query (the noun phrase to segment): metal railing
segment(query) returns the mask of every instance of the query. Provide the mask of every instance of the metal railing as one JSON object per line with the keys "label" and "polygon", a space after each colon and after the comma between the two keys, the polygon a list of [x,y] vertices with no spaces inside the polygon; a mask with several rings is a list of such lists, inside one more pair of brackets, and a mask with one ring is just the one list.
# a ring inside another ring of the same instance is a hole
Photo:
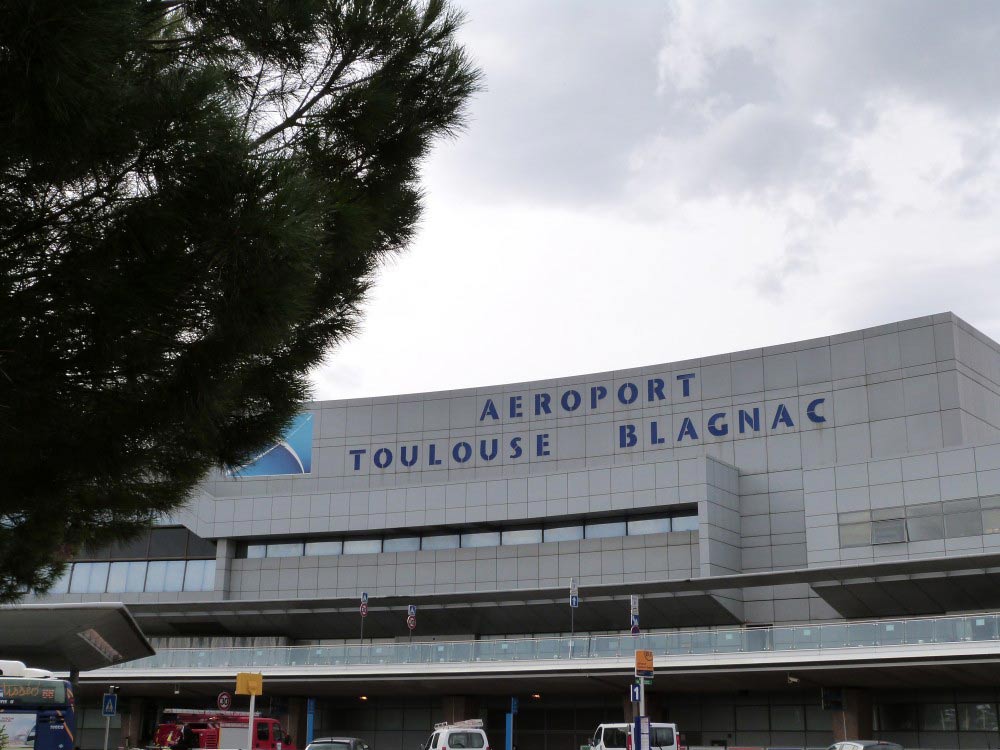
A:
{"label": "metal railing", "polygon": [[236,647],[162,649],[155,655],[113,667],[124,670],[361,665],[391,665],[610,659],[633,656],[635,649],[649,649],[659,656],[815,651],[1000,641],[1000,614],[974,615],[780,626],[651,632],[639,635],[607,635],[508,639],[250,648]]}

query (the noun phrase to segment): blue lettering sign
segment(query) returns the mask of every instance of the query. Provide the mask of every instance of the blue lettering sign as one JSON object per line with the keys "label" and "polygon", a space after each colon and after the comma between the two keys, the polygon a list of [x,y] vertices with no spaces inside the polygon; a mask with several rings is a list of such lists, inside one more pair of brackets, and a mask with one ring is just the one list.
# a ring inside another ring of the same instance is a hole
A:
{"label": "blue lettering sign", "polygon": [[387,468],[392,462],[393,456],[391,450],[387,448],[380,448],[374,453],[373,458],[375,464],[377,468],[382,469]]}
{"label": "blue lettering sign", "polygon": [[681,427],[678,433],[677,442],[681,442],[685,436],[697,441],[699,438],[692,420],[688,417],[684,417]]}
{"label": "blue lettering sign", "polygon": [[519,418],[523,416],[522,405],[522,396],[519,395],[509,397],[509,414],[510,418]]}
{"label": "blue lettering sign", "polygon": [[400,446],[400,460],[403,465],[407,467],[411,467],[416,464],[418,457],[418,453],[419,445],[412,445],[412,457],[408,459],[407,456],[407,446]]}
{"label": "blue lettering sign", "polygon": [[751,413],[741,409],[738,411],[739,427],[739,432],[743,435],[746,426],[750,426],[754,432],[760,431],[760,411],[758,407],[754,407]]}
{"label": "blue lettering sign", "polygon": [[826,417],[816,412],[817,407],[824,403],[826,399],[824,398],[817,398],[810,402],[807,407],[807,416],[809,420],[815,423],[822,423],[826,421]]}
{"label": "blue lettering sign", "polygon": [[648,401],[652,402],[655,400],[664,400],[665,396],[663,392],[665,385],[665,381],[660,378],[652,378],[647,381],[648,391]]}
{"label": "blue lettering sign", "polygon": [[549,445],[549,434],[547,433],[537,434],[536,441],[536,456],[550,456],[550,451],[547,449]]}
{"label": "blue lettering sign", "polygon": [[493,438],[491,442],[491,450],[489,454],[487,454],[486,447],[487,442],[484,438],[480,440],[480,454],[482,459],[486,461],[491,461],[495,459],[498,453],[499,441],[497,438]]}
{"label": "blue lettering sign", "polygon": [[659,423],[655,420],[650,421],[650,442],[654,445],[666,443],[666,437],[659,435],[658,428],[659,430]]}
{"label": "blue lettering sign", "polygon": [[519,436],[511,438],[510,447],[513,452],[509,457],[511,459],[519,459],[523,454],[523,449],[520,444],[523,439]]}
{"label": "blue lettering sign", "polygon": [[564,392],[561,399],[561,404],[563,409],[568,412],[574,412],[581,404],[582,398],[579,392],[575,390],[569,390]]}
{"label": "blue lettering sign", "polygon": [[544,411],[545,414],[551,414],[550,403],[550,395],[547,393],[537,393],[534,401],[535,405],[534,412],[535,416],[539,416]]}
{"label": "blue lettering sign", "polygon": [[629,448],[633,447],[637,444],[638,440],[636,433],[636,428],[634,424],[624,424],[619,427],[619,448]]}
{"label": "blue lettering sign", "polygon": [[479,421],[483,421],[488,415],[494,420],[499,420],[499,415],[492,399],[488,399],[485,403],[484,408],[480,417]]}
{"label": "blue lettering sign", "polygon": [[624,405],[629,405],[635,402],[638,397],[639,391],[638,387],[634,384],[630,382],[626,382],[621,385],[618,390],[617,395],[619,402]]}
{"label": "blue lettering sign", "polygon": [[681,374],[676,376],[676,379],[682,383],[682,393],[684,398],[689,398],[691,394],[690,391],[690,381],[695,377],[695,373],[688,373],[686,374]]}
{"label": "blue lettering sign", "polygon": [[728,423],[723,422],[720,426],[718,422],[726,417],[726,413],[725,412],[720,412],[712,415],[707,422],[707,428],[710,434],[716,437],[721,437],[727,435],[729,430]]}
{"label": "blue lettering sign", "polygon": [[439,465],[442,463],[441,459],[436,458],[436,444],[432,443],[429,446],[429,459],[428,463],[432,466]]}
{"label": "blue lettering sign", "polygon": [[348,452],[354,457],[354,470],[359,472],[361,465],[361,456],[368,452],[366,449],[352,449]]}
{"label": "blue lettering sign", "polygon": [[590,399],[591,409],[596,409],[600,400],[603,400],[607,395],[607,388],[601,385],[592,387],[590,391],[591,397]]}
{"label": "blue lettering sign", "polygon": [[794,426],[791,416],[786,407],[783,403],[779,403],[771,426],[772,430],[776,429],[779,422],[786,425],[788,427],[794,427]]}
{"label": "blue lettering sign", "polygon": [[471,457],[473,451],[471,445],[467,442],[462,441],[455,444],[452,450],[452,456],[457,463],[466,463]]}

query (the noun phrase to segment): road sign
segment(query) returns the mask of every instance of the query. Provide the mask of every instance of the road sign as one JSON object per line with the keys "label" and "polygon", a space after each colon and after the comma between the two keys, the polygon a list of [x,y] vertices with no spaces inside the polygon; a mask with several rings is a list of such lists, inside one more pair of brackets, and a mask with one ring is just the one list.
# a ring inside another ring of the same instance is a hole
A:
{"label": "road sign", "polygon": [[229,693],[224,691],[218,694],[217,699],[217,708],[220,710],[230,710],[232,703],[232,697]]}
{"label": "road sign", "polygon": [[632,614],[630,620],[630,630],[633,635],[638,635],[640,631],[639,618],[639,614]]}
{"label": "road sign", "polygon": [[361,603],[367,605],[369,600],[367,592],[362,592],[361,597]]}
{"label": "road sign", "polygon": [[517,697],[511,697],[511,714],[516,715],[518,712],[519,702]]}
{"label": "road sign", "polygon": [[570,599],[570,606],[573,608],[578,608],[579,604],[579,597],[575,594],[571,594]]}
{"label": "road sign", "polygon": [[408,617],[416,617],[417,609],[416,605],[408,605]]}
{"label": "road sign", "polygon": [[570,579],[570,596],[578,596],[579,593],[577,581],[575,577]]}
{"label": "road sign", "polygon": [[368,613],[368,604],[363,601],[360,606],[360,613],[361,617],[366,617]]}
{"label": "road sign", "polygon": [[114,717],[117,713],[117,694],[111,693],[104,693],[102,699],[102,716],[107,717]]}
{"label": "road sign", "polygon": [[259,673],[238,673],[236,677],[236,694],[241,695],[248,695],[255,696],[262,695],[262,675]]}
{"label": "road sign", "polygon": [[631,595],[630,600],[630,611],[631,615],[636,616],[639,614],[639,599],[638,595]]}
{"label": "road sign", "polygon": [[654,665],[653,652],[650,650],[635,650],[635,677],[652,677],[654,670]]}
{"label": "road sign", "polygon": [[639,683],[635,683],[630,686],[630,696],[631,702],[636,703],[640,702],[641,691],[641,687]]}
{"label": "road sign", "polygon": [[416,619],[415,615],[409,615],[406,620],[407,626],[411,631],[415,630],[416,626]]}

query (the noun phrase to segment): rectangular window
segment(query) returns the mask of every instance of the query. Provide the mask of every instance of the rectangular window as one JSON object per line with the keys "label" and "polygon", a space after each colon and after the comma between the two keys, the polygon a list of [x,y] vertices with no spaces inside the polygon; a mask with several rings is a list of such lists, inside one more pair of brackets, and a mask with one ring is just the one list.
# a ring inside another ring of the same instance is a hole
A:
{"label": "rectangular window", "polygon": [[442,534],[438,535],[427,535],[422,538],[421,547],[424,550],[437,550],[458,548],[460,543],[460,538],[458,534]]}
{"label": "rectangular window", "polygon": [[621,537],[626,536],[626,523],[623,521],[612,521],[606,522],[587,523],[585,527],[585,534],[586,538],[598,538]]}
{"label": "rectangular window", "polygon": [[54,582],[48,593],[53,594],[63,594],[68,592],[72,573],[72,564],[66,566],[65,572]]}
{"label": "rectangular window", "polygon": [[583,527],[580,523],[573,525],[566,525],[547,527],[543,530],[543,542],[554,542],[571,541],[583,539],[584,533]]}
{"label": "rectangular window", "polygon": [[111,545],[108,550],[110,559],[116,560],[129,559],[143,559],[147,557],[147,551],[149,540],[149,533],[147,532],[135,539],[124,542],[116,542]]}
{"label": "rectangular window", "polygon": [[148,565],[145,591],[150,592],[174,592],[183,590],[184,571],[185,565],[184,561],[150,561]]}
{"label": "rectangular window", "polygon": [[408,537],[393,537],[384,539],[382,547],[382,552],[401,552],[418,551],[420,548],[420,537],[416,536]]}
{"label": "rectangular window", "polygon": [[382,550],[382,539],[351,539],[345,540],[343,548],[344,554],[365,554],[380,553]]}
{"label": "rectangular window", "polygon": [[996,703],[966,703],[958,705],[958,722],[960,731],[985,731],[996,732],[999,728]]}
{"label": "rectangular window", "polygon": [[128,568],[131,563],[125,562],[110,563],[108,582],[107,581],[107,593],[121,593],[126,591],[126,584]]}
{"label": "rectangular window", "polygon": [[768,706],[736,706],[736,722],[737,730],[752,730],[765,731],[769,729],[769,710]]}
{"label": "rectangular window", "polygon": [[183,584],[183,591],[201,591],[205,590],[205,566],[211,561],[201,560],[189,560],[186,567]]}
{"label": "rectangular window", "polygon": [[990,509],[982,511],[983,521],[983,530],[985,534],[989,534],[1000,533],[1000,509]]}
{"label": "rectangular window", "polygon": [[875,509],[871,512],[873,521],[877,521],[893,519],[900,519],[905,517],[904,509],[901,505],[896,507]]}
{"label": "rectangular window", "polygon": [[982,520],[983,522],[982,513],[978,511],[954,513],[949,512],[945,516],[946,539],[982,535],[983,531]]}
{"label": "rectangular window", "polygon": [[776,705],[771,705],[771,731],[805,731],[805,714],[803,706],[793,705],[784,706]]}
{"label": "rectangular window", "polygon": [[109,563],[79,563],[74,565],[70,588],[70,593],[104,593],[106,589],[109,567]]}
{"label": "rectangular window", "polygon": [[210,558],[214,559],[216,556],[216,545],[214,541],[203,539],[192,533],[189,532],[187,554],[189,558]]}
{"label": "rectangular window", "polygon": [[266,555],[269,558],[281,558],[302,556],[303,552],[303,542],[294,542],[292,543],[271,543],[267,544]]}
{"label": "rectangular window", "polygon": [[673,516],[671,520],[672,531],[676,532],[689,531],[698,531],[698,517],[696,513],[691,513],[693,514]]}
{"label": "rectangular window", "polygon": [[950,704],[926,704],[920,706],[920,730],[925,731],[955,731],[957,726],[955,705]]}
{"label": "rectangular window", "polygon": [[343,554],[343,542],[338,540],[325,540],[323,541],[307,542],[305,545],[305,556],[333,556]]}
{"label": "rectangular window", "polygon": [[500,546],[500,533],[496,531],[484,531],[478,532],[463,533],[461,536],[461,547],[465,548],[486,547],[491,547]]}
{"label": "rectangular window", "polygon": [[916,706],[911,704],[885,704],[875,706],[875,729],[879,731],[917,731],[917,713]]}
{"label": "rectangular window", "polygon": [[923,517],[908,518],[906,522],[908,538],[911,542],[944,539],[944,523],[942,515],[928,515]]}
{"label": "rectangular window", "polygon": [[940,516],[942,512],[942,504],[939,502],[934,502],[930,503],[924,503],[917,505],[911,505],[906,508],[906,513],[907,517],[929,516]]}
{"label": "rectangular window", "polygon": [[641,518],[628,520],[627,525],[627,533],[629,536],[661,533],[666,533],[671,531],[670,517],[662,517],[660,518]]}
{"label": "rectangular window", "polygon": [[866,546],[871,544],[871,523],[855,523],[853,524],[844,524],[839,527],[840,535],[840,546],[845,547]]}
{"label": "rectangular window", "polygon": [[153,558],[185,558],[188,532],[186,528],[156,528],[151,530],[148,555]]}
{"label": "rectangular window", "polygon": [[501,545],[537,544],[542,542],[542,530],[539,528],[523,528],[519,529],[511,529],[502,531]]}
{"label": "rectangular window", "polygon": [[872,525],[872,544],[878,544],[906,542],[905,524],[902,519],[893,520],[875,521]]}
{"label": "rectangular window", "polygon": [[247,544],[246,559],[255,559],[264,558],[266,555],[267,545],[263,544]]}

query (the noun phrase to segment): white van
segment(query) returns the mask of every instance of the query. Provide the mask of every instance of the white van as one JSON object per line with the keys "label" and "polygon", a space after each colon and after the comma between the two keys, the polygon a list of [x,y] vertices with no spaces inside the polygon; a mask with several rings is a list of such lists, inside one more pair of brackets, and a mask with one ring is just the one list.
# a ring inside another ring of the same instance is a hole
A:
{"label": "white van", "polygon": [[450,724],[446,722],[435,724],[434,731],[425,744],[421,746],[423,750],[490,750],[490,746],[484,730],[482,719],[471,719]]}
{"label": "white van", "polygon": [[[598,725],[589,745],[595,750],[631,750],[633,745],[631,736],[633,725],[629,723],[611,723]],[[670,723],[650,723],[650,750],[678,750],[677,729],[676,724]]]}

